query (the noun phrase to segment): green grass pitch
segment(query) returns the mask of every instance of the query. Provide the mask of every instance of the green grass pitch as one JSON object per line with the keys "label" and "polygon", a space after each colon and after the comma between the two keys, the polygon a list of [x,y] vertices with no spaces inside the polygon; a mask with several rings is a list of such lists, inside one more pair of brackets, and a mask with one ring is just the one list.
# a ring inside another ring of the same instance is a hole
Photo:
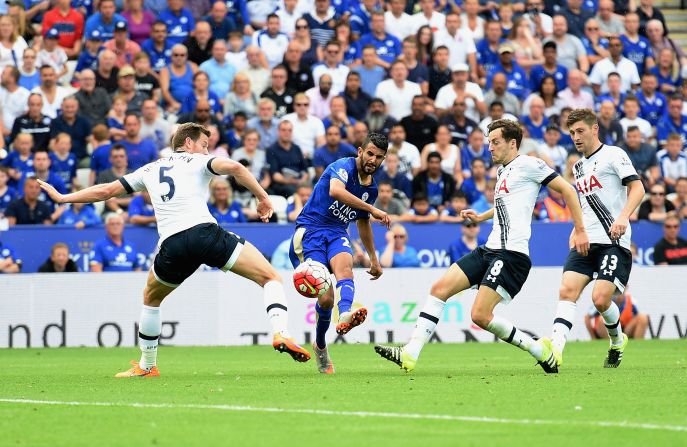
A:
{"label": "green grass pitch", "polygon": [[370,345],[334,345],[330,349],[337,372],[333,377],[317,374],[314,363],[299,364],[267,347],[160,348],[159,379],[113,379],[113,373],[125,369],[129,360],[139,356],[136,348],[96,349],[91,348],[0,350],[3,371],[0,377],[0,445],[5,446],[274,446],[283,447],[308,445],[329,446],[561,446],[598,445],[687,446],[687,341],[631,341],[619,369],[602,369],[607,342],[569,343],[563,368],[559,375],[545,375],[527,354],[504,344],[478,344],[430,345],[425,349],[415,372],[407,374],[376,355]]}

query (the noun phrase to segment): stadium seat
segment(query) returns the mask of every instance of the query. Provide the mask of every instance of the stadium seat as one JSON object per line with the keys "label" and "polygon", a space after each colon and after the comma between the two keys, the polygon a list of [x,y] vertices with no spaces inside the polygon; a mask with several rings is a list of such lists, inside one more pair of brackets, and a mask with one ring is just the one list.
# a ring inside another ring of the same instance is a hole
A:
{"label": "stadium seat", "polygon": [[287,207],[287,199],[282,196],[276,195],[270,195],[269,198],[273,205],[275,214],[277,215],[279,223],[286,223],[287,221],[286,211]]}

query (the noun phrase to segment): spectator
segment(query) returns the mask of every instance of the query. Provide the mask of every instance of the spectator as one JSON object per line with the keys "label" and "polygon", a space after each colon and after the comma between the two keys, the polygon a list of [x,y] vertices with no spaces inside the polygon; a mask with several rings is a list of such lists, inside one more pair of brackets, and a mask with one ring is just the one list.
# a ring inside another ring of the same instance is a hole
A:
{"label": "spectator", "polygon": [[389,151],[397,154],[400,163],[399,172],[411,179],[421,171],[421,165],[420,152],[418,147],[406,141],[406,136],[405,127],[400,123],[396,123],[391,126],[389,134]]}
{"label": "spectator", "polygon": [[251,79],[243,72],[238,72],[234,78],[233,89],[228,93],[224,99],[224,114],[227,116],[234,116],[237,112],[242,111],[249,119],[256,116],[257,106],[259,97],[251,88]]}
{"label": "spectator", "polygon": [[15,120],[10,137],[10,141],[14,141],[18,134],[23,133],[30,134],[33,138],[32,152],[41,149],[47,149],[50,137],[50,128],[51,118],[42,113],[43,105],[43,97],[36,93],[31,93],[28,99],[28,112],[20,116]]}
{"label": "spectator", "polygon": [[660,91],[665,94],[670,95],[677,93],[679,88],[683,82],[680,72],[680,66],[674,59],[674,51],[669,48],[662,48],[657,54],[657,65],[649,69],[649,72],[654,74],[657,78]]}
{"label": "spectator", "polygon": [[297,92],[304,92],[314,86],[314,82],[311,74],[310,67],[303,63],[301,59],[303,53],[297,42],[292,41],[288,46],[284,56],[284,60],[283,63],[287,70],[288,75],[287,86]]}
{"label": "spectator", "polygon": [[432,153],[438,153],[441,157],[441,167],[443,172],[453,176],[459,186],[462,182],[462,175],[460,154],[460,150],[457,145],[451,143],[451,132],[447,125],[442,125],[437,128],[435,135],[435,142],[425,145],[421,153],[421,169],[426,170],[428,166],[428,155]]}
{"label": "spectator", "polygon": [[[312,35],[312,37],[319,46],[323,46],[334,37],[334,21],[338,18],[335,9],[330,7],[330,0],[315,0],[313,10],[304,14],[303,17]],[[296,33],[298,34],[300,22],[300,20],[296,22]]]}
{"label": "spectator", "polygon": [[279,123],[279,119],[275,117],[275,104],[272,99],[264,97],[258,101],[258,108],[257,115],[249,120],[247,124],[248,128],[256,130],[259,134],[260,144],[259,149],[264,150],[275,142],[277,137],[277,128]]}
{"label": "spectator", "polygon": [[497,73],[502,73],[506,76],[507,82],[507,90],[514,95],[520,100],[524,100],[528,93],[528,83],[527,76],[524,70],[513,60],[514,54],[514,48],[508,43],[504,43],[499,46],[499,62],[493,67],[492,71],[487,74],[486,87],[491,88],[493,76]]}
{"label": "spectator", "polygon": [[534,213],[538,220],[545,222],[570,222],[572,219],[572,215],[570,209],[565,202],[563,195],[551,188],[547,188],[547,196],[541,201],[537,203]]}
{"label": "spectator", "polygon": [[21,260],[17,258],[13,247],[0,241],[0,273],[19,273],[21,270]]}
{"label": "spectator", "polygon": [[5,166],[0,165],[0,219],[4,214],[5,210],[11,201],[17,198],[18,194],[15,188],[7,185],[10,179],[9,174],[9,169]]}
{"label": "spectator", "polygon": [[[177,44],[172,47],[172,63],[165,67],[160,72],[160,85],[163,98],[166,104],[167,111],[171,113],[175,113],[179,111],[185,98],[193,94],[193,77],[198,70],[197,64],[188,61],[188,49],[183,45]],[[181,0],[170,0],[170,2],[175,2]]]}
{"label": "spectator", "polygon": [[[117,180],[127,174],[134,172],[128,166],[128,160],[125,147],[120,144],[114,144],[109,149],[109,169],[104,170],[98,174],[95,184],[106,184]],[[115,213],[127,218],[126,213],[133,198],[132,194],[124,194],[124,195],[112,198],[104,202],[106,211]]]}
{"label": "spectator", "polygon": [[243,223],[247,222],[242,210],[240,202],[232,199],[232,192],[228,181],[223,178],[214,178],[210,185],[211,196],[208,205],[210,213],[216,220],[218,224]]}
{"label": "spectator", "polygon": [[43,99],[43,104],[42,113],[52,119],[56,118],[62,106],[62,101],[71,93],[67,88],[57,85],[57,81],[55,69],[52,66],[44,65],[40,67],[41,85],[32,89],[32,93],[38,93]]}
{"label": "spectator", "polygon": [[637,14],[633,12],[628,12],[624,18],[624,23],[625,31],[620,33],[620,38],[623,43],[623,55],[636,64],[640,76],[644,74],[647,70],[655,65],[655,61],[650,43],[648,39],[638,33],[639,27],[639,18]]}
{"label": "spectator", "polygon": [[405,222],[420,223],[433,223],[438,221],[439,217],[439,211],[434,207],[430,205],[428,197],[421,193],[417,193],[413,198],[410,209],[401,216],[400,220]]}
{"label": "spectator", "polygon": [[104,46],[105,48],[114,52],[116,56],[116,66],[120,69],[126,65],[130,66],[133,64],[134,56],[142,50],[139,44],[129,39],[128,32],[128,26],[126,21],[122,20],[115,23],[115,29],[113,38],[105,42]]}
{"label": "spectator", "polygon": [[559,97],[563,100],[568,107],[575,108],[594,108],[594,102],[592,94],[581,89],[585,81],[585,75],[581,70],[571,69],[568,73],[568,87],[559,93]]}
{"label": "spectator", "polygon": [[150,58],[151,66],[154,72],[159,74],[163,68],[169,65],[172,61],[172,46],[167,37],[167,26],[164,22],[157,20],[152,25],[150,38],[144,41],[141,45],[142,50],[146,52]]}
{"label": "spectator", "polygon": [[322,121],[317,117],[308,113],[310,105],[310,99],[304,93],[299,93],[294,97],[295,112],[284,116],[281,120],[292,122],[293,140],[305,158],[312,159],[315,147],[319,147],[325,144],[325,130]]}
{"label": "spectator", "polygon": [[98,12],[89,17],[86,21],[85,26],[85,34],[90,35],[92,31],[96,30],[100,32],[104,40],[112,39],[114,36],[115,23],[126,20],[125,18],[116,12],[115,0],[100,0],[98,4]]}
{"label": "spectator", "polygon": [[38,269],[38,273],[43,273],[78,272],[79,270],[75,262],[70,257],[69,248],[66,243],[58,242],[51,247],[51,252],[50,256]]}
{"label": "spectator", "polygon": [[415,33],[413,21],[412,17],[404,11],[406,7],[407,0],[390,0],[388,3],[389,6],[387,10],[384,14],[385,22],[385,28],[386,32],[395,36],[398,40],[402,40],[406,37]]}
{"label": "spectator", "polygon": [[[182,44],[188,48],[188,60],[200,66],[212,57],[212,50],[214,46],[215,40],[212,34],[211,26],[208,22],[202,21],[197,24],[193,33],[186,38]],[[226,43],[224,52],[226,53]]]}
{"label": "spectator", "polygon": [[544,141],[544,134],[546,129],[549,124],[549,120],[544,113],[545,105],[541,97],[535,96],[529,101],[529,113],[520,118],[520,122],[524,124],[527,127],[530,137],[534,139],[540,144]]}
{"label": "spectator", "polygon": [[350,70],[346,65],[339,63],[339,57],[341,53],[341,44],[335,40],[326,44],[323,62],[314,66],[312,70],[312,76],[315,81],[315,87],[319,87],[319,82],[324,74],[328,75],[332,82],[331,89],[332,95],[337,95],[342,92],[345,88],[346,79]]}
{"label": "spectator", "polygon": [[[20,73],[19,85],[20,85],[30,91],[31,90],[40,84],[40,74],[36,67],[36,51],[31,48],[25,48],[23,54],[22,66],[18,66]],[[0,52],[3,50],[0,46]],[[2,21],[2,17],[0,17],[0,21]]]}
{"label": "spectator", "polygon": [[[319,44],[314,33],[311,35],[310,30],[311,28],[306,17],[302,17],[296,21],[295,30],[292,42],[295,44],[301,54],[301,63],[308,67],[309,71],[312,67],[323,59],[323,49],[327,43],[333,40],[337,40],[334,35],[324,43]],[[331,24],[323,25],[328,27],[335,27],[338,22]],[[350,36],[350,24],[345,28]],[[336,29],[334,28],[334,34],[336,34]],[[340,29],[339,33],[343,33]],[[343,45],[340,41],[339,43]]]}
{"label": "spectator", "polygon": [[135,72],[135,89],[143,94],[146,99],[153,99],[159,103],[161,98],[161,93],[158,78],[158,74],[151,69],[150,58],[146,52],[140,52],[135,55],[133,64]]}
{"label": "spectator", "polygon": [[[452,78],[452,72],[449,65],[449,51],[447,47],[443,46],[439,46],[434,50],[432,59],[433,63],[428,70],[428,95],[430,99],[435,100],[440,89],[451,82]],[[477,69],[481,69],[481,62]]]}
{"label": "spectator", "polygon": [[[380,263],[384,268],[397,267],[419,267],[420,265],[417,251],[414,247],[407,245],[408,235],[406,229],[400,224],[396,222],[386,234],[386,240],[387,244],[380,257]],[[421,0],[425,2],[428,0]]]}
{"label": "spectator", "polygon": [[335,126],[330,126],[325,133],[326,144],[315,151],[313,159],[313,166],[315,169],[317,179],[320,178],[327,166],[339,159],[347,157],[357,157],[357,151],[354,147],[347,143],[342,141],[342,135],[339,127]]}
{"label": "spectator", "polygon": [[514,25],[508,36],[509,40],[509,45],[513,48],[515,60],[518,66],[523,68],[527,73],[534,66],[544,63],[541,40],[536,35],[532,34],[530,23],[526,16],[521,16],[515,20]]}
{"label": "spectator", "polygon": [[683,142],[681,136],[677,134],[670,134],[665,145],[665,149],[658,152],[657,156],[659,165],[661,172],[661,177],[665,185],[669,192],[673,192],[678,178],[687,177],[687,156],[683,151]]}
{"label": "spectator", "polygon": [[606,83],[608,89],[607,93],[601,95],[596,98],[596,103],[599,104],[604,101],[608,100],[612,102],[614,105],[618,114],[623,116],[624,104],[625,99],[628,95],[622,92],[622,81],[619,73],[615,72],[610,72],[607,78]]}
{"label": "spectator", "polygon": [[639,0],[636,11],[639,17],[640,23],[640,34],[644,35],[648,34],[649,22],[655,21],[661,24],[667,35],[668,32],[665,19],[661,11],[653,6],[653,0]]}
{"label": "spectator", "polygon": [[96,72],[96,86],[104,88],[108,94],[114,93],[118,86],[117,84],[118,78],[117,79],[118,69],[116,66],[116,57],[115,53],[109,50],[103,49],[98,56],[98,66]]}
{"label": "spectator", "polygon": [[103,40],[99,31],[96,30],[86,37],[85,46],[80,53],[77,60],[77,64],[75,68],[72,82],[80,82],[83,71],[88,70],[96,71],[98,67],[98,58],[100,53],[104,48],[102,44]]}
{"label": "spectator", "polygon": [[222,106],[220,98],[210,88],[210,80],[207,73],[199,70],[193,75],[193,94],[185,98],[182,104],[180,112],[183,114],[192,113],[196,108],[196,103],[200,100],[207,101],[210,106],[210,110],[213,115],[218,117],[222,117]]}
{"label": "spectator", "polygon": [[62,106],[62,114],[51,121],[50,132],[53,138],[60,133],[66,133],[71,137],[72,143],[72,152],[78,161],[88,157],[88,152],[86,147],[92,131],[92,127],[88,119],[79,113],[79,102],[73,95],[64,99]]}
{"label": "spectator", "polygon": [[653,140],[655,135],[654,130],[649,122],[639,116],[640,106],[638,99],[634,96],[627,96],[623,103],[623,109],[626,116],[619,121],[624,130],[627,138],[630,127],[637,127],[640,131],[643,141],[649,142]]}
{"label": "spectator", "polygon": [[295,222],[298,216],[309,199],[313,191],[313,187],[308,184],[303,184],[298,186],[296,192],[288,198],[286,211],[287,215],[287,222]]}
{"label": "spectator", "polygon": [[486,22],[485,29],[485,38],[476,43],[476,52],[478,76],[480,85],[485,85],[487,73],[491,72],[498,62],[498,48],[503,41],[501,26],[498,21],[491,19]]}
{"label": "spectator", "polygon": [[156,226],[157,222],[150,196],[149,191],[143,191],[140,195],[136,195],[131,201],[128,208],[129,223],[134,225],[145,226]]}
{"label": "spectator", "polygon": [[456,263],[459,259],[475,250],[480,245],[484,245],[487,240],[479,236],[480,230],[479,224],[470,220],[463,220],[461,227],[461,237],[448,246],[448,255],[451,263]]}
{"label": "spectator", "polygon": [[225,56],[226,60],[235,67],[237,71],[241,71],[247,69],[249,65],[248,64],[247,53],[244,47],[244,41],[243,34],[239,31],[233,31],[229,33],[228,46],[229,50]]}
{"label": "spectator", "polygon": [[[294,144],[292,135],[295,127],[291,121],[285,119],[279,124],[277,141],[267,149],[267,162],[272,180],[271,189],[272,193],[286,197],[292,195],[296,190],[298,185],[308,181],[307,164],[299,146]],[[298,101],[302,100],[297,97],[297,107]]]}
{"label": "spectator", "polygon": [[667,139],[670,134],[673,133],[680,135],[683,141],[683,145],[687,146],[687,115],[683,114],[683,106],[684,102],[681,96],[673,96],[668,99],[668,106],[666,115],[659,122],[657,126],[657,138],[659,146],[662,147],[667,143]]}
{"label": "spectator", "polygon": [[374,204],[375,207],[387,213],[391,217],[392,221],[396,220],[405,213],[405,207],[402,201],[393,196],[393,185],[389,180],[378,181],[378,196]]}
{"label": "spectator", "polygon": [[441,27],[438,31],[434,31],[434,48],[441,46],[446,46],[449,50],[449,65],[453,66],[457,64],[466,63],[469,65],[472,79],[476,81],[477,75],[477,65],[475,41],[470,30],[461,27],[461,18],[457,13],[452,11],[446,14],[445,23],[445,27]]}
{"label": "spectator", "polygon": [[675,197],[673,198],[673,202],[675,209],[677,213],[680,218],[687,218],[687,177],[682,177],[677,180],[675,187]]}
{"label": "spectator", "polygon": [[213,2],[208,15],[204,16],[201,20],[210,24],[212,32],[212,37],[216,40],[226,40],[230,32],[238,30],[237,24],[235,22],[232,17],[228,16],[228,10],[227,3],[224,1],[218,0]]}
{"label": "spectator", "polygon": [[11,17],[7,16],[0,16],[0,68],[3,68],[9,65],[19,66],[23,63],[21,57],[28,46],[24,38],[19,35],[15,24]]}
{"label": "spectator", "polygon": [[377,64],[378,57],[374,46],[370,44],[362,48],[362,64],[353,67],[351,73],[357,73],[361,82],[361,88],[363,92],[371,97],[374,97],[377,85],[384,80],[386,76],[386,72],[382,67]]}
{"label": "spectator", "polygon": [[[409,177],[410,173],[401,172],[402,162],[400,158],[399,153],[394,150],[390,149],[385,160],[383,169],[377,171],[375,177],[378,182],[389,182],[393,185],[394,195],[405,203],[409,203],[413,193],[413,186]],[[418,162],[419,164],[419,155]]]}
{"label": "spectator", "polygon": [[[370,106],[365,121],[365,125],[368,127],[364,130],[366,131],[383,133],[384,135],[388,135],[391,129],[397,122],[394,118],[388,115],[386,106],[383,100],[379,98],[375,98],[370,102]],[[358,121],[354,126],[354,129],[358,128],[362,122]]]}
{"label": "spectator", "polygon": [[648,220],[652,222],[663,222],[671,212],[675,210],[675,208],[672,202],[666,199],[666,188],[661,184],[656,183],[650,187],[649,198],[643,202],[641,204],[637,211],[631,216],[632,220]]}
{"label": "spectator", "polygon": [[105,221],[105,230],[106,234],[103,239],[95,243],[93,250],[90,253],[90,272],[111,272],[134,271],[141,271],[142,267],[139,257],[140,253],[132,243],[126,241],[123,236],[124,228],[124,221],[122,217],[116,214],[109,214]]}
{"label": "spectator", "polygon": [[441,163],[442,159],[441,155],[435,152],[427,155],[427,169],[420,172],[413,180],[413,198],[419,194],[427,196],[430,205],[441,211],[448,202],[456,187],[456,181],[452,176],[442,171]]}
{"label": "spectator", "polygon": [[472,205],[483,196],[488,187],[487,185],[489,178],[487,174],[486,165],[485,161],[480,158],[475,158],[471,160],[470,169],[470,174],[462,183],[461,189],[465,194],[469,204]]}
{"label": "spectator", "polygon": [[182,43],[191,36],[197,27],[193,15],[189,9],[183,6],[184,0],[168,0],[168,8],[159,14],[159,19],[165,23],[169,32],[168,38],[169,42],[173,45]]}
{"label": "spectator", "polygon": [[[341,62],[348,67],[359,65],[361,61],[361,50],[362,46],[359,41],[353,41],[351,26],[350,22],[344,21],[338,21],[335,26],[335,36],[334,40],[338,41],[341,45],[341,49],[342,57]],[[320,61],[323,57],[322,48],[317,46],[317,53],[315,53]]]}
{"label": "spectator", "polygon": [[418,95],[412,98],[410,115],[403,118],[400,122],[405,131],[406,139],[409,143],[419,148],[423,148],[433,141],[438,127],[437,121],[426,114],[427,98],[421,95]]}
{"label": "spectator", "polygon": [[[215,126],[218,131],[219,139],[218,143],[224,150],[228,150],[230,144],[229,135],[225,132],[225,128],[215,115],[211,113],[211,107],[208,101],[202,99],[197,102],[195,112],[179,116],[177,123],[180,124],[188,122],[195,122],[207,126]],[[232,148],[240,146],[240,138],[245,127],[246,119],[245,114],[239,111],[235,114],[234,119],[232,132],[235,137],[239,137],[235,141],[231,142]]]}
{"label": "spectator", "polygon": [[478,84],[468,81],[468,72],[469,68],[467,64],[461,63],[452,66],[452,82],[442,87],[437,93],[435,105],[440,115],[448,113],[454,103],[457,96],[462,93],[465,97],[467,108],[465,112],[466,116],[476,122],[480,121],[480,115],[487,113],[482,90]]}
{"label": "spectator", "polygon": [[[497,113],[491,107],[497,102],[500,111],[499,114],[505,112],[511,115],[519,115],[520,109],[520,100],[512,93],[507,91],[508,79],[504,73],[496,73],[491,80],[491,88],[484,97],[484,102],[489,108],[489,114]],[[490,122],[496,118],[491,117]]]}
{"label": "spectator", "polygon": [[246,49],[246,53],[248,62],[248,67],[241,71],[249,77],[252,92],[257,96],[258,96],[269,87],[270,81],[270,72],[267,68],[267,64],[264,60],[264,56],[259,48],[255,46],[250,46]]}
{"label": "spectator", "polygon": [[565,106],[565,103],[559,96],[555,79],[553,76],[547,75],[542,78],[539,90],[528,97],[523,104],[523,110],[528,110],[530,105],[530,101],[536,96],[542,99],[544,103],[544,114],[547,118],[558,117]]}
{"label": "spectator", "polygon": [[330,115],[323,119],[323,124],[326,129],[333,126],[338,127],[342,138],[347,140],[353,132],[353,126],[357,123],[355,119],[347,114],[345,99],[341,96],[336,96],[331,98],[330,107]]}
{"label": "spectator", "polygon": [[371,129],[367,125],[365,122],[357,121],[353,127],[353,135],[351,141],[350,139],[350,144],[357,148],[362,147],[365,139]]}
{"label": "spectator", "polygon": [[582,38],[584,31],[584,25],[592,16],[593,11],[591,12],[582,8],[583,4],[583,0],[567,0],[567,6],[561,10],[561,14],[566,18],[570,31],[569,32],[579,38]]}
{"label": "spectator", "polygon": [[10,203],[5,211],[5,217],[7,218],[9,226],[20,225],[29,225],[38,224],[51,225],[53,222],[51,205],[39,199],[41,193],[41,189],[35,177],[27,177],[23,183],[23,197],[14,200]]}
{"label": "spectator", "polygon": [[464,193],[458,190],[451,196],[449,204],[440,214],[439,221],[450,223],[461,223],[465,220],[461,214],[462,211],[468,208],[467,199]]}
{"label": "spectator", "polygon": [[601,35],[599,25],[596,19],[590,17],[584,26],[584,35],[580,38],[587,52],[587,56],[590,66],[592,67],[600,61],[609,56],[609,40],[605,37]]}
{"label": "spectator", "polygon": [[385,80],[378,84],[375,94],[375,97],[381,98],[386,105],[386,112],[395,119],[399,120],[412,113],[412,106],[413,98],[422,94],[421,90],[418,84],[406,80],[408,75],[408,70],[404,62],[395,60],[391,66],[391,79]]}
{"label": "spectator", "polygon": [[76,172],[78,164],[77,159],[71,151],[72,147],[72,137],[67,133],[58,133],[54,138],[52,142],[52,150],[49,154],[51,162],[51,171],[59,175],[69,190],[80,186],[76,177]]}
{"label": "spectator", "polygon": [[468,137],[473,130],[479,128],[479,124],[466,116],[467,100],[466,96],[460,92],[454,99],[453,107],[451,108],[452,114],[448,115],[441,119],[440,124],[446,126],[450,132],[451,142],[457,146],[465,146],[467,143]]}
{"label": "spectator", "polygon": [[111,138],[116,141],[119,141],[126,136],[126,132],[124,129],[124,121],[126,117],[126,112],[127,104],[125,98],[122,96],[115,96],[112,100],[112,107],[107,116],[107,120],[106,124],[109,128],[109,133]]}
{"label": "spectator", "polygon": [[151,11],[144,7],[144,0],[128,0],[125,5],[122,15],[128,24],[130,33],[130,39],[139,45],[141,45],[151,33],[152,26],[155,21],[155,16]]}
{"label": "spectator", "polygon": [[111,167],[109,159],[111,144],[109,137],[109,129],[103,124],[99,124],[93,127],[92,145],[93,149],[91,156],[89,179],[89,186],[95,184],[97,175]]}
{"label": "spectator", "polygon": [[281,25],[279,15],[272,13],[267,16],[267,25],[265,29],[253,34],[252,39],[253,44],[262,50],[265,57],[270,68],[272,68],[281,62],[284,54],[289,43],[289,37],[284,33],[280,31]]}
{"label": "spectator", "polygon": [[496,5],[494,13],[498,19],[504,36],[507,36],[514,26],[513,19],[515,13],[513,4],[509,2],[505,2],[504,4]]}
{"label": "spectator", "polygon": [[68,205],[63,205],[57,208],[55,215],[55,217],[59,216],[56,224],[72,226],[76,229],[81,229],[94,226],[101,223],[101,219],[97,214],[93,205],[82,203],[75,203]]}
{"label": "spectator", "polygon": [[488,144],[485,143],[485,133],[480,129],[475,129],[469,134],[468,144],[464,145],[461,151],[462,175],[463,179],[470,177],[472,174],[471,168],[473,159],[481,159],[487,170],[493,168],[491,155],[488,149]]}
{"label": "spectator", "polygon": [[[359,41],[360,47],[373,46],[376,51],[376,55],[375,64],[385,69],[390,68],[392,62],[398,58],[401,54],[401,43],[396,37],[390,34],[385,31],[385,19],[384,12],[380,11],[373,11],[370,15],[370,22],[369,32],[362,34]],[[417,54],[417,46],[414,40],[415,51]],[[406,59],[407,64],[410,62]]]}
{"label": "spectator", "polygon": [[553,18],[553,35],[544,39],[543,44],[552,41],[556,43],[559,63],[564,66],[569,70],[578,69],[585,73],[589,71],[589,63],[584,46],[578,37],[568,32],[568,23],[566,17],[562,15],[555,15]]}
{"label": "spectator", "polygon": [[28,106],[28,98],[30,94],[27,89],[18,85],[19,78],[20,74],[18,68],[11,66],[6,66],[2,71],[0,82],[2,88],[0,88],[0,108],[2,112],[2,130],[5,137],[9,137],[14,123],[17,118],[27,112]]}
{"label": "spectator", "polygon": [[153,141],[158,152],[170,145],[171,131],[171,124],[166,120],[159,116],[158,108],[156,103],[153,99],[148,99],[143,102],[142,109],[142,115],[140,136]]}
{"label": "spectator", "polygon": [[309,109],[309,113],[320,119],[325,119],[330,113],[330,103],[332,98],[336,96],[333,92],[332,87],[333,82],[331,76],[326,73],[321,75],[316,86],[306,91],[305,94],[308,98],[310,104]]}
{"label": "spectator", "polygon": [[112,106],[112,102],[110,97],[105,89],[101,87],[96,87],[96,75],[91,69],[86,69],[81,72],[79,79],[80,81],[80,89],[75,93],[74,97],[78,104],[78,110],[81,110],[82,116],[88,120],[90,125],[104,124],[108,113]]}
{"label": "spectator", "polygon": [[536,156],[545,161],[548,166],[554,169],[559,173],[564,171],[566,159],[568,154],[565,148],[559,145],[561,135],[559,127],[555,124],[550,123],[547,127],[544,136],[544,141],[538,147],[536,152],[528,155]]}
{"label": "spectator", "polygon": [[10,186],[16,187],[24,172],[31,172],[33,169],[33,158],[32,153],[33,139],[31,133],[21,133],[17,135],[14,144],[14,148],[2,162],[3,166],[8,168],[9,182]]}
{"label": "spectator", "polygon": [[[649,316],[639,312],[626,287],[624,291],[616,290],[612,297],[613,302],[617,305],[620,313],[619,320],[624,334],[633,339],[644,339],[646,330],[649,324]],[[608,331],[601,316],[596,308],[592,306],[589,313],[585,315],[585,326],[592,339],[608,339]]]}
{"label": "spectator", "polygon": [[608,100],[603,100],[601,103],[598,116],[599,136],[600,141],[607,145],[611,145],[624,146],[624,132],[622,127],[616,117],[616,108],[612,101]]}
{"label": "spectator", "polygon": [[656,243],[654,247],[654,253],[653,257],[655,265],[663,266],[668,265],[687,265],[687,240],[679,237],[681,225],[681,219],[674,213],[668,213],[665,218],[663,225],[663,238]]}
{"label": "spectator", "polygon": [[261,184],[264,188],[268,188],[270,183],[269,175],[265,174],[268,167],[266,164],[266,153],[264,149],[258,148],[261,144],[261,136],[257,130],[250,128],[243,134],[243,146],[237,149],[232,152],[232,159],[239,162],[248,168],[253,175]]}
{"label": "spectator", "polygon": [[124,123],[126,134],[125,138],[120,142],[126,149],[129,169],[135,170],[150,162],[154,161],[159,157],[153,141],[140,136],[141,124],[139,116],[134,114],[127,114]]}
{"label": "spectator", "polygon": [[272,68],[271,85],[266,90],[261,93],[261,98],[267,98],[271,100],[276,107],[276,111],[273,112],[277,118],[281,118],[289,113],[293,113],[294,109],[293,105],[294,97],[297,92],[291,88],[287,86],[288,73],[286,68],[281,64]]}
{"label": "spectator", "polygon": [[[598,5],[597,14],[595,18],[598,22],[601,34],[604,38],[619,37],[625,33],[625,25],[618,15],[614,14],[614,0],[599,0]],[[628,13],[625,17],[626,19],[629,15]]]}
{"label": "spectator", "polygon": [[356,120],[364,120],[368,109],[372,100],[371,96],[361,88],[361,75],[356,71],[352,71],[347,75],[346,87],[341,94],[345,101],[345,107],[349,115]]}
{"label": "spectator", "polygon": [[621,78],[621,92],[626,93],[637,88],[640,82],[640,80],[636,65],[631,61],[622,55],[623,47],[622,39],[613,36],[609,41],[609,56],[600,60],[594,66],[590,75],[590,80],[594,91],[597,96],[608,91],[608,87],[605,81],[610,73],[622,73]]}
{"label": "spectator", "polygon": [[558,63],[557,44],[553,41],[548,41],[543,46],[543,56],[544,60],[543,64],[532,66],[530,73],[530,90],[535,91],[540,90],[542,80],[547,76],[552,76],[556,83],[557,91],[562,91],[567,87],[568,69],[564,66]]}

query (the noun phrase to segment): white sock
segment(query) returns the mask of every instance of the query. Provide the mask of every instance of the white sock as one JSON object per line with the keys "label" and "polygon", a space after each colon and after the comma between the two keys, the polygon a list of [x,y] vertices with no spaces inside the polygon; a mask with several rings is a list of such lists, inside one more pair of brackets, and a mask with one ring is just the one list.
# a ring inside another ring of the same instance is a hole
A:
{"label": "white sock", "polygon": [[443,313],[445,302],[440,299],[430,295],[418,317],[409,343],[404,347],[404,351],[416,359],[418,358],[423,347],[429,340],[433,334],[438,323]]}
{"label": "white sock", "polygon": [[285,337],[290,337],[288,330],[288,318],[287,303],[283,286],[281,282],[273,280],[264,285],[264,302],[270,324],[272,324],[273,334],[280,334]]}
{"label": "white sock", "polygon": [[611,341],[611,344],[616,345],[621,345],[623,341],[622,334],[622,330],[619,319],[620,315],[619,309],[615,303],[616,302],[611,301],[610,307],[605,311],[600,313],[603,318]]}
{"label": "white sock", "polygon": [[161,323],[160,308],[143,305],[139,325],[139,346],[142,353],[139,365],[141,369],[149,369],[156,365],[157,351],[160,333],[161,333]]}
{"label": "white sock", "polygon": [[486,329],[502,340],[519,348],[528,352],[537,359],[541,358],[543,351],[542,345],[526,334],[518,329],[510,322],[504,318],[495,315]]}
{"label": "white sock", "polygon": [[576,311],[576,303],[572,301],[562,300],[559,301],[557,306],[556,317],[554,320],[552,332],[552,344],[561,352],[563,352],[567,339],[572,327]]}

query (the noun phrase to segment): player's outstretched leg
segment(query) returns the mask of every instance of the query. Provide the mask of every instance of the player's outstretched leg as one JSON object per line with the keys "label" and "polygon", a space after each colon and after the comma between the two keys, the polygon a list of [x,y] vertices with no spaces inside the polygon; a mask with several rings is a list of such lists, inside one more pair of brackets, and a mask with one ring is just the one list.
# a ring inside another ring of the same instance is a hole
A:
{"label": "player's outstretched leg", "polygon": [[139,323],[139,332],[138,336],[140,349],[142,354],[140,360],[131,362],[132,367],[128,370],[116,374],[115,377],[119,378],[138,377],[156,377],[160,375],[156,364],[158,343],[161,330],[160,304],[176,287],[170,284],[164,284],[157,279],[151,267],[144,292],[144,302]]}
{"label": "player's outstretched leg", "polygon": [[562,355],[569,335],[573,326],[576,312],[576,302],[584,289],[591,279],[589,276],[573,271],[565,271],[563,274],[559,291],[559,300],[555,318],[553,324],[551,341],[554,349],[560,358],[559,367],[563,360]]}
{"label": "player's outstretched leg", "polygon": [[363,307],[350,311],[355,298],[355,287],[352,268],[353,264],[352,255],[348,252],[341,252],[330,258],[330,263],[334,274],[337,279],[336,288],[336,292],[339,298],[338,306],[339,318],[336,328],[336,332],[340,335],[344,335],[363,323],[367,316],[367,309]]}
{"label": "player's outstretched leg", "polygon": [[264,291],[264,302],[269,321],[273,330],[273,346],[276,351],[288,353],[293,359],[299,362],[306,362],[311,358],[307,350],[295,343],[288,331],[288,312],[282,279],[261,253],[249,242],[245,242],[237,259],[232,265],[227,265],[223,270],[229,270],[260,285]]}
{"label": "player's outstretched leg", "polygon": [[410,341],[404,347],[395,347],[376,345],[374,350],[382,357],[398,365],[403,369],[409,372],[414,369],[423,347],[430,340],[443,313],[445,303],[449,298],[457,293],[470,287],[470,283],[467,277],[458,265],[453,264],[445,273],[432,287],[428,298],[417,319]]}
{"label": "player's outstretched leg", "polygon": [[315,340],[312,344],[318,369],[320,373],[327,374],[333,374],[335,371],[331,358],[329,355],[326,340],[326,333],[331,323],[332,311],[334,303],[334,294],[332,288],[323,296],[319,298],[315,306],[316,316],[316,335]]}
{"label": "player's outstretched leg", "polygon": [[616,368],[620,365],[623,355],[628,343],[628,337],[622,331],[620,320],[620,312],[618,307],[612,300],[612,296],[616,289],[616,285],[610,281],[602,280],[597,280],[592,293],[592,299],[596,308],[604,320],[610,339],[610,345],[607,356],[604,362],[604,368]]}
{"label": "player's outstretched leg", "polygon": [[482,285],[473,304],[471,316],[474,323],[495,335],[502,340],[531,354],[546,373],[557,373],[559,361],[550,340],[546,338],[536,340],[514,326],[511,322],[504,318],[493,314],[493,309],[503,299],[494,289]]}

